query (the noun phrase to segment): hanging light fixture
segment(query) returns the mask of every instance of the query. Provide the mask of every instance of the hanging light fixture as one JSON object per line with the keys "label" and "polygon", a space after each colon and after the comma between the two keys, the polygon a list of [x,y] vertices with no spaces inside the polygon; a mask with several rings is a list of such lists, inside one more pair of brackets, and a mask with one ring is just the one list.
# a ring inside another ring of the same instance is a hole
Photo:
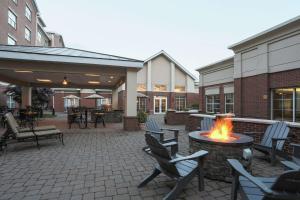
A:
{"label": "hanging light fixture", "polygon": [[67,77],[65,76],[64,75],[64,80],[62,82],[63,85],[68,85]]}

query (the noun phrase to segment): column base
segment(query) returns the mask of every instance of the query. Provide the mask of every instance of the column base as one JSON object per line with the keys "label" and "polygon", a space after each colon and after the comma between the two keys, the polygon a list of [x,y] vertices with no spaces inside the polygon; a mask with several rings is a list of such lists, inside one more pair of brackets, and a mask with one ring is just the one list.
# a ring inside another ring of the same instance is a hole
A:
{"label": "column base", "polygon": [[140,130],[139,121],[138,123],[138,118],[136,117],[128,116],[124,116],[123,119],[124,119],[123,122],[123,129],[126,131],[138,131]]}

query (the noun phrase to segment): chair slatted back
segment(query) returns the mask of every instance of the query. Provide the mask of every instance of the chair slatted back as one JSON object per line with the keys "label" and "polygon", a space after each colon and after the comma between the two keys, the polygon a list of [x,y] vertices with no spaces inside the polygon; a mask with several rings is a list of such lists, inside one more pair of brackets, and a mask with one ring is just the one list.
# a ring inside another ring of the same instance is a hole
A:
{"label": "chair slatted back", "polygon": [[298,146],[294,146],[294,149],[293,156],[300,161],[300,147]]}
{"label": "chair slatted back", "polygon": [[8,123],[7,123],[9,127],[9,128],[13,133],[16,137],[20,134],[19,131],[19,127],[15,119],[12,114],[13,113],[6,113],[5,116],[6,119]]}
{"label": "chair slatted back", "polygon": [[201,125],[200,123],[201,127],[201,130],[209,130],[213,127],[214,123],[214,120],[211,118],[209,118],[205,117],[205,119],[204,117],[202,121],[201,119]]}
{"label": "chair slatted back", "polygon": [[174,176],[179,176],[179,173],[175,165],[168,162],[172,159],[167,148],[162,145],[157,139],[150,134],[145,134],[146,142],[151,151],[152,156],[156,159],[160,166],[162,171],[167,174],[170,174]]}
{"label": "chair slatted back", "polygon": [[[286,139],[288,135],[289,131],[289,128],[285,122],[277,122],[269,126],[268,127],[265,133],[261,142],[261,145],[266,146],[271,148],[272,146],[272,138],[277,138]],[[278,141],[276,149],[277,148],[278,150],[282,150],[284,143],[284,141]]]}
{"label": "chair slatted back", "polygon": [[288,171],[280,175],[272,186],[271,189],[277,191],[290,193],[294,193],[295,195],[299,195],[299,199],[300,197],[300,171]]}
{"label": "chair slatted back", "polygon": [[148,133],[152,135],[154,137],[159,141],[160,140],[160,136],[159,134],[151,133],[151,131],[157,132],[161,132],[161,128],[157,122],[154,118],[149,118],[146,123],[145,126],[147,131],[149,131]]}

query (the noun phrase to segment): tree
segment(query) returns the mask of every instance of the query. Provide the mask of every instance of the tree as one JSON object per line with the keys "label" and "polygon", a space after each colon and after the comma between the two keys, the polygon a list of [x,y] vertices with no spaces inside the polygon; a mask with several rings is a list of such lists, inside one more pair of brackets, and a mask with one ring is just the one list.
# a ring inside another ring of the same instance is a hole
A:
{"label": "tree", "polygon": [[[32,104],[35,108],[36,107],[43,109],[48,108],[49,103],[50,99],[53,95],[53,91],[51,89],[47,88],[32,88]],[[21,92],[21,87],[13,85],[9,85],[7,89],[3,92],[4,94],[12,96],[13,100],[18,103],[20,104],[22,103],[22,99],[21,95],[22,91]]]}

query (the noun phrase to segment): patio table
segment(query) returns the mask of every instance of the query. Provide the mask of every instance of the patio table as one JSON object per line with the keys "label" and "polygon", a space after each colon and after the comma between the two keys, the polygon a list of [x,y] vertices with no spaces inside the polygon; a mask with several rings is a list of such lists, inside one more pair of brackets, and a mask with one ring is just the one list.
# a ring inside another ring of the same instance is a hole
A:
{"label": "patio table", "polygon": [[105,124],[105,120],[104,119],[105,113],[100,112],[96,112],[95,114],[94,112],[95,118],[95,128],[97,128],[97,123],[101,121],[102,121],[103,126],[105,127],[106,125]]}

